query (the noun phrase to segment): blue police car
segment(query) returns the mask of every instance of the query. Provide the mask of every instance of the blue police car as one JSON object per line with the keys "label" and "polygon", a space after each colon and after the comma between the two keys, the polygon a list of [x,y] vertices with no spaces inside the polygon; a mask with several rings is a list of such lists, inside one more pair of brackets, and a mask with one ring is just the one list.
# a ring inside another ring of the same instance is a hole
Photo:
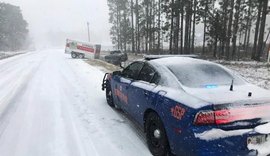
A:
{"label": "blue police car", "polygon": [[149,56],[142,60],[134,62],[121,71],[117,71],[105,75],[103,80],[102,89],[106,91],[107,102],[111,107],[115,107],[121,109],[128,114],[144,128],[149,149],[154,156],[173,155],[189,156],[198,155],[224,155],[228,156],[245,155],[257,155],[260,150],[259,146],[264,144],[270,141],[270,128],[269,124],[270,120],[270,92],[248,83],[236,73],[218,64],[194,58],[177,56],[171,57],[167,56],[161,57]]}

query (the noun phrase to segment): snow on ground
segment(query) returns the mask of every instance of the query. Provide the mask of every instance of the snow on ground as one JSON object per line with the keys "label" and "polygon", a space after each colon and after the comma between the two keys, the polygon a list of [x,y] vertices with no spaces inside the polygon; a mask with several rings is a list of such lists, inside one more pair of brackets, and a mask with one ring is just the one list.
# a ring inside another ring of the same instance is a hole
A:
{"label": "snow on ground", "polygon": [[101,91],[101,83],[104,73],[97,68],[89,65],[81,60],[70,59],[70,56],[64,54],[64,50],[52,50],[38,51],[8,58],[0,61],[0,151],[1,155],[16,156],[34,156],[38,155],[45,156],[57,156],[61,155],[68,156],[80,155],[97,156],[106,156],[111,155],[124,156],[151,155],[147,147],[144,139],[144,135],[124,114],[109,107],[106,103],[105,93]]}
{"label": "snow on ground", "polygon": [[95,59],[88,59],[90,60],[85,60],[86,62],[92,66],[94,66],[101,70],[102,71],[109,73],[114,71],[121,70],[120,66],[116,66],[114,65],[101,60]]}
{"label": "snow on ground", "polygon": [[265,63],[247,62],[234,62],[230,63],[221,63],[223,64],[227,67],[237,72],[249,82],[253,84],[257,85],[263,88],[268,89],[270,90],[270,65]]}

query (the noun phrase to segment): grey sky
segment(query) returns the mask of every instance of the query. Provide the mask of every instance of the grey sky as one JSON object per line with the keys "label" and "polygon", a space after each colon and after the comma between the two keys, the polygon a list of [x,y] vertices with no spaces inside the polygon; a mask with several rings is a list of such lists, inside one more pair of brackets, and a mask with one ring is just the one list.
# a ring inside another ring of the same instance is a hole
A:
{"label": "grey sky", "polygon": [[89,21],[90,23],[91,38],[91,42],[98,43],[105,45],[110,45],[111,43],[109,34],[110,26],[108,20],[108,11],[107,0],[3,0],[1,1],[16,5],[21,7],[24,17],[28,21],[29,25],[30,34],[37,47],[52,46],[59,46],[64,43],[66,38],[73,38],[81,40],[87,40],[87,31],[86,22]]}

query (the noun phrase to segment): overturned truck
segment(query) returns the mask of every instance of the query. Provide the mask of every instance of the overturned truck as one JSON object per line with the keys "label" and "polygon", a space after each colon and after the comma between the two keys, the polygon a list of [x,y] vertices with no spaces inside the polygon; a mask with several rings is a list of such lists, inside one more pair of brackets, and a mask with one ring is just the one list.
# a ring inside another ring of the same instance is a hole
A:
{"label": "overturned truck", "polygon": [[66,42],[65,53],[67,54],[71,54],[71,57],[75,59],[76,58],[82,59],[85,58],[99,59],[100,57],[101,45],[97,44],[92,44],[88,42],[84,42],[80,41],[67,39]]}

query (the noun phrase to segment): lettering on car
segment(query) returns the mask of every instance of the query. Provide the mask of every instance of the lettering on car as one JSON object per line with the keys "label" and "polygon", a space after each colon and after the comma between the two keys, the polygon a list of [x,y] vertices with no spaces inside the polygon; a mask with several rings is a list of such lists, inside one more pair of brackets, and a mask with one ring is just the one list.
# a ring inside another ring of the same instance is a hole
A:
{"label": "lettering on car", "polygon": [[114,92],[115,96],[116,96],[122,101],[126,104],[128,104],[128,99],[127,95],[126,95],[120,91],[120,90],[116,88],[115,90],[114,88]]}
{"label": "lettering on car", "polygon": [[186,111],[186,110],[178,105],[176,105],[176,106],[171,108],[171,112],[172,116],[178,120],[181,120],[183,117]]}

